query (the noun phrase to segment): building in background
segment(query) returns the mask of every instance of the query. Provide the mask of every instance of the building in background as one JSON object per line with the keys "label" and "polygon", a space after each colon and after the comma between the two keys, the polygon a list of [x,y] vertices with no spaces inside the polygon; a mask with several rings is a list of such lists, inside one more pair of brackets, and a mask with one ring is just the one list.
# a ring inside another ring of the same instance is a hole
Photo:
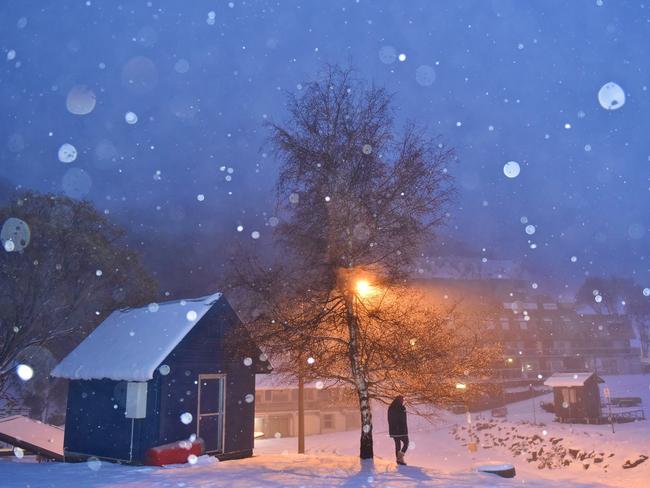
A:
{"label": "building in background", "polygon": [[568,302],[559,302],[542,295],[529,295],[522,300],[502,302],[500,313],[485,320],[484,325],[504,346],[504,364],[501,372],[503,378],[533,378],[540,374],[545,377],[555,372],[584,371],[596,371],[602,374],[629,374],[642,372],[641,355],[636,335],[630,317],[624,314],[613,314],[598,312],[591,307]]}
{"label": "building in background", "polygon": [[[325,385],[321,382],[305,383],[304,393],[305,397],[305,435],[311,435],[360,429],[360,418],[358,402],[354,393],[351,389],[340,386]],[[257,376],[256,382],[255,429],[256,435],[262,434],[266,437],[292,437],[298,435],[298,391],[297,384],[288,384],[275,374]]]}
{"label": "building in background", "polygon": [[650,371],[650,320],[644,317],[635,317],[632,322],[638,337],[638,343],[640,351],[643,368],[645,372]]}
{"label": "building in background", "polygon": [[634,325],[634,318],[623,309],[611,311],[596,306],[577,304],[570,296],[553,296],[540,292],[537,284],[515,263],[508,261],[484,261],[480,258],[448,257],[424,259],[417,270],[418,286],[428,300],[440,309],[455,307],[477,326],[483,337],[501,344],[503,351],[502,364],[495,365],[496,379],[507,389],[517,390],[530,384],[541,383],[541,379],[558,372],[579,371],[596,371],[600,374],[629,374],[643,372],[642,353],[643,335],[638,332],[646,329]]}

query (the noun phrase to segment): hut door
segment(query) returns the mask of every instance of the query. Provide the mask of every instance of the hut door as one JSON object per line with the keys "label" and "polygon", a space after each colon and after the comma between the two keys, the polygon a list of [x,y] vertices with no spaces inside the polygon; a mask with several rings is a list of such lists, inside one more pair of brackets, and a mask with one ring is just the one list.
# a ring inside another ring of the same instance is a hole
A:
{"label": "hut door", "polygon": [[225,391],[225,375],[213,374],[199,374],[199,380],[198,403],[198,414],[197,435],[204,440],[206,452],[223,452],[224,448]]}

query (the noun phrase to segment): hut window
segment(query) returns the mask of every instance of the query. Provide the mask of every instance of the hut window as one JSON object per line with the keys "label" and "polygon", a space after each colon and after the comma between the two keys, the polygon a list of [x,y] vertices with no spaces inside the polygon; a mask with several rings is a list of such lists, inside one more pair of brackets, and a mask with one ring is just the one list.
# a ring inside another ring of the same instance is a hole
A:
{"label": "hut window", "polygon": [[575,389],[571,388],[563,388],[562,391],[562,395],[563,403],[570,404],[576,404],[577,402],[577,394]]}

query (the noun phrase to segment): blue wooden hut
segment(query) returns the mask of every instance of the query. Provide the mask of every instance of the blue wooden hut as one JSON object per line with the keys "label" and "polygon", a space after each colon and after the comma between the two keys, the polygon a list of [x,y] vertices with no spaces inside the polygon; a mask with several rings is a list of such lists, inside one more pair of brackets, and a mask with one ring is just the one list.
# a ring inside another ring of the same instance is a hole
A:
{"label": "blue wooden hut", "polygon": [[237,316],[224,297],[219,293],[205,297],[154,304],[141,308],[116,310],[104,321],[52,371],[52,376],[70,379],[64,439],[64,453],[67,460],[95,457],[122,462],[141,463],[148,448],[198,436],[204,441],[206,452],[227,459],[251,456],[253,448],[255,374],[269,372],[271,368],[264,356],[252,342]]}

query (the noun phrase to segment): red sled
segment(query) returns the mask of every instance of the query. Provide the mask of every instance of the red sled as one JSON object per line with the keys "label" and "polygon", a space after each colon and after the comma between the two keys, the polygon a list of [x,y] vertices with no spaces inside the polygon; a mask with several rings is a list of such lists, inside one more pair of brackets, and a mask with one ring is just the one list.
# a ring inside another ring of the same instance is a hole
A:
{"label": "red sled", "polygon": [[193,441],[187,440],[182,440],[167,444],[154,447],[147,450],[145,454],[145,465],[154,466],[160,466],[174,464],[180,464],[187,463],[189,455],[201,456],[205,451],[205,447],[204,442],[200,437]]}

